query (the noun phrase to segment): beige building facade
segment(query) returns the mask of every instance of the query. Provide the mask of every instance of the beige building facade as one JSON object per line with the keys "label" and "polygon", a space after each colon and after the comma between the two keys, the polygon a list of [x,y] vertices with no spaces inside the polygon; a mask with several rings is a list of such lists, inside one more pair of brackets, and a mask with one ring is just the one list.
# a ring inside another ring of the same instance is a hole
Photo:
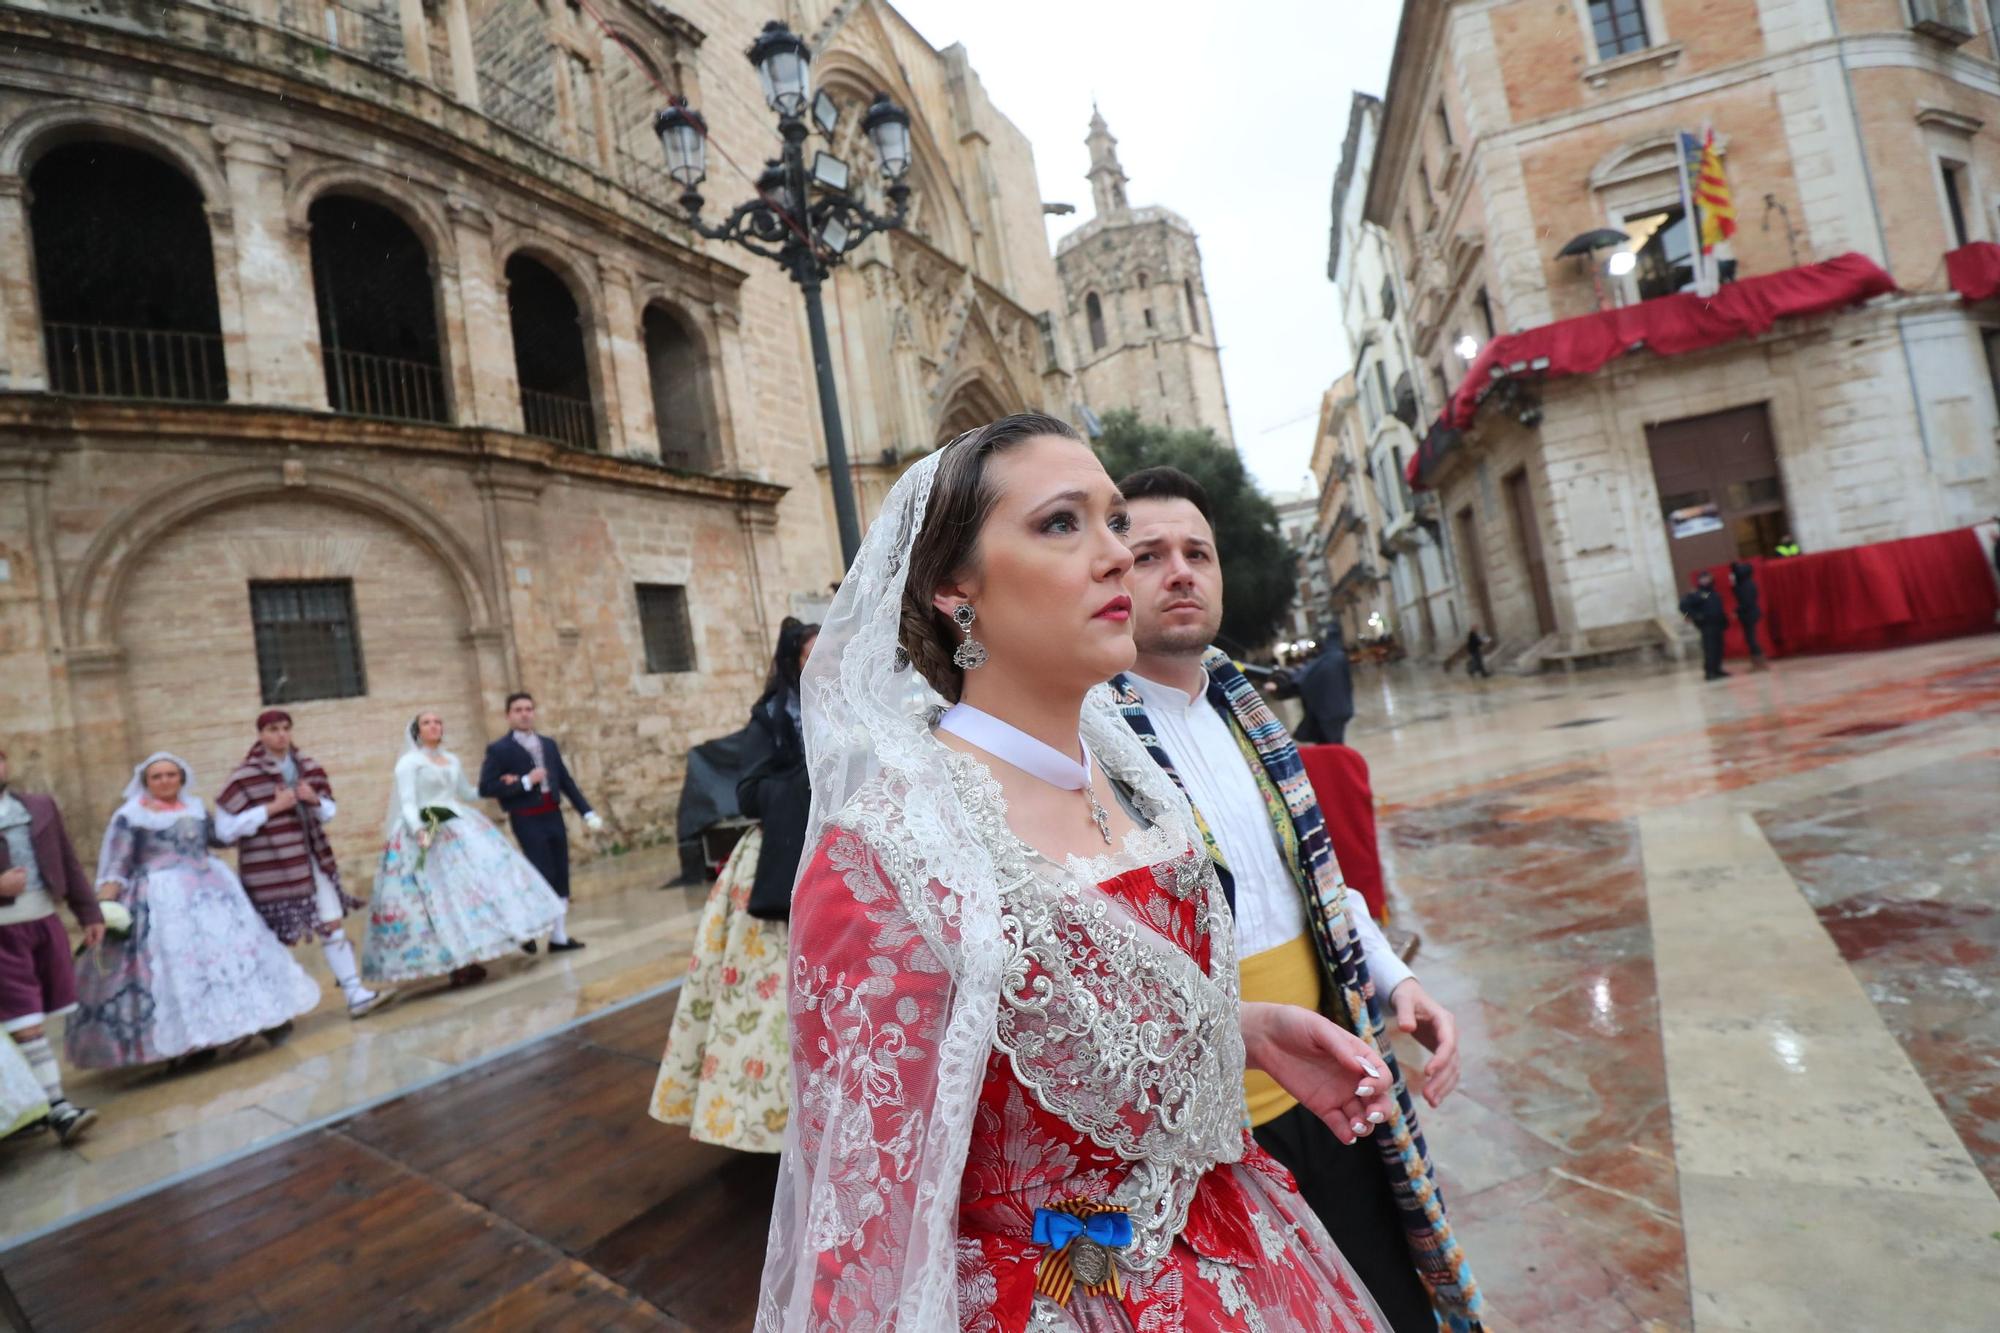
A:
{"label": "beige building facade", "polygon": [[[251,720],[266,703],[282,703],[338,787],[337,852],[365,885],[405,724],[420,707],[446,714],[449,745],[474,766],[511,689],[531,689],[588,793],[626,845],[670,839],[687,748],[742,725],[783,615],[820,606],[840,570],[802,304],[774,264],[700,239],[681,221],[649,121],[668,91],[683,91],[711,123],[711,213],[752,192],[722,155],[753,166],[778,144],[744,48],[771,12],[730,3],[353,0],[303,5],[267,0],[116,7],[54,1],[0,9],[0,736],[23,782],[58,792],[86,849],[138,758],[157,748],[181,752],[211,796],[253,738]],[[878,88],[912,112],[911,226],[863,244],[828,286],[837,380],[865,518],[906,462],[976,419],[1073,401],[1060,298],[1026,139],[987,101],[963,49],[934,50],[886,3],[776,5],[814,46],[816,81],[844,106],[832,148],[869,171],[859,112]]]}
{"label": "beige building facade", "polygon": [[1384,526],[1383,512],[1369,480],[1367,431],[1355,378],[1351,372],[1335,382],[1323,395],[1310,466],[1318,482],[1317,553],[1324,581],[1325,618],[1339,625],[1348,645],[1381,638],[1395,629],[1396,608],[1378,544]]}
{"label": "beige building facade", "polygon": [[[2000,173],[2000,50],[1982,5],[1912,5],[1900,0],[1599,0],[1556,8],[1520,0],[1418,1],[1404,7],[1365,217],[1393,239],[1407,286],[1411,349],[1434,402],[1457,388],[1471,354],[1493,336],[1685,289],[1692,278],[1674,136],[1714,131],[1736,203],[1735,278],[1742,279],[1858,253],[1893,274],[1900,291],[1852,309],[1780,322],[1763,336],[1674,357],[1633,351],[1590,375],[1510,382],[1422,475],[1455,552],[1469,613],[1532,658],[1588,657],[1677,639],[1676,602],[1692,567],[1771,551],[1788,532],[1809,552],[1948,529],[1980,520],[2000,506],[2000,457],[1990,352],[2000,312],[1964,306],[1945,286],[1942,255],[1965,242],[1994,239]],[[1626,233],[1615,248],[1559,259],[1565,240],[1602,227]]]}
{"label": "beige building facade", "polygon": [[1083,403],[1098,412],[1130,408],[1146,422],[1184,429],[1210,428],[1223,442],[1234,445],[1213,312],[1208,302],[1196,232],[1183,216],[1161,206],[1131,207],[1114,137],[1101,114],[1094,112],[1088,137],[1094,217],[1058,241],[1057,263],[1066,301],[1069,344],[1075,348]]}

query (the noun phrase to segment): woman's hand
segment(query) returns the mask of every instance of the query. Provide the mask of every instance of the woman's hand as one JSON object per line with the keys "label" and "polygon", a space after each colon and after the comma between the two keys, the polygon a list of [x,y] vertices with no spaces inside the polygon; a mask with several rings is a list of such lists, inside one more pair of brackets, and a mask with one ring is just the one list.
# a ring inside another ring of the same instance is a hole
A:
{"label": "woman's hand", "polygon": [[1316,1012],[1294,1005],[1246,1002],[1241,1005],[1241,1025],[1249,1067],[1262,1070],[1315,1115],[1319,1116],[1343,1143],[1350,1144],[1368,1136],[1393,1113],[1393,1089],[1381,1059],[1369,1045]]}

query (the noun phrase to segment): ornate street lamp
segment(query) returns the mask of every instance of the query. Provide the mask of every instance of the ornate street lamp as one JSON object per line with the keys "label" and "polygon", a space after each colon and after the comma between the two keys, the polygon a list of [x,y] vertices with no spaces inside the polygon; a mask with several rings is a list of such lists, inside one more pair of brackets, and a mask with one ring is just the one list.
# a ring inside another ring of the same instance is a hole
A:
{"label": "ornate street lamp", "polygon": [[870,210],[857,194],[860,174],[828,150],[817,150],[808,163],[805,145],[815,130],[830,143],[841,113],[836,101],[822,89],[815,97],[810,82],[810,49],[784,23],[772,20],[748,49],[768,106],[779,115],[782,155],[768,162],[756,185],[756,197],[736,206],[719,225],[701,219],[707,128],[702,116],[678,97],[654,118],[671,178],[683,189],[679,200],[696,232],[711,239],[732,242],[777,262],[804,293],[843,560],[851,565],[861,542],[820,289],[832,267],[869,235],[900,228],[907,218],[909,187],[904,181],[910,165],[910,116],[884,93],[877,93],[861,123],[873,147],[891,212],[885,217]]}

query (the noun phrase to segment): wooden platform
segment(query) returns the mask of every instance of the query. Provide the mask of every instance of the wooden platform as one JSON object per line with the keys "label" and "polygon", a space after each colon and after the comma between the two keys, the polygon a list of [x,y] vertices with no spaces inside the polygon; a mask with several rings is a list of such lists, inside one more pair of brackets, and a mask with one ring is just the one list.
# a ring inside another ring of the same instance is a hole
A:
{"label": "wooden platform", "polygon": [[714,1333],[751,1327],[777,1159],[710,1148],[648,1118],[646,1108],[674,1002],[668,995],[619,1011],[487,1065],[122,1206],[0,1256],[0,1316],[36,1333],[135,1330],[679,1330]]}

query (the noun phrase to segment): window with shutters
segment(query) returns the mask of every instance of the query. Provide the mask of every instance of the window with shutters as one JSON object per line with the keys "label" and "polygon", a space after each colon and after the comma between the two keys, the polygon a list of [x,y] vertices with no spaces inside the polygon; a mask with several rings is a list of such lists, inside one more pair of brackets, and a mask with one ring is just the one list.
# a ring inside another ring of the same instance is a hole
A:
{"label": "window with shutters", "polygon": [[317,699],[354,697],[366,694],[365,673],[355,614],[352,581],[345,579],[292,581],[252,581],[249,586],[253,629],[263,704],[274,705]]}

